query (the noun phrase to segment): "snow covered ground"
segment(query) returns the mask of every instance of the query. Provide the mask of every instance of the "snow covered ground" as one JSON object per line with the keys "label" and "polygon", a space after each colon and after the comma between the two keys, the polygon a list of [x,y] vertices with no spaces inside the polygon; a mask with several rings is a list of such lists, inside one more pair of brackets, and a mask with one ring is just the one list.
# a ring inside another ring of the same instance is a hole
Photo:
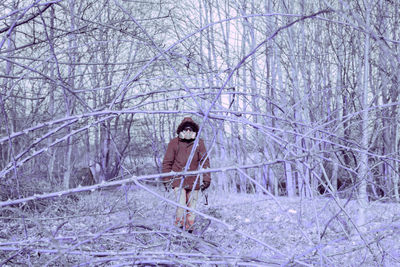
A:
{"label": "snow covered ground", "polygon": [[[173,193],[151,188],[153,194],[139,188],[124,188],[97,192],[43,202],[40,207],[32,206],[25,211],[14,208],[3,209],[1,216],[0,243],[0,265],[7,266],[23,265],[28,266],[173,266],[323,266],[400,266],[400,209],[398,204],[370,202],[367,214],[367,223],[361,227],[355,227],[358,209],[357,201],[341,200],[337,202],[331,198],[317,198],[312,200],[296,198],[290,199],[283,197],[275,198],[265,195],[232,194],[209,191],[208,205],[204,205],[204,197],[200,198],[197,209],[211,218],[211,223],[203,234],[189,234],[173,227],[174,206],[165,200],[173,200]],[[208,219],[198,215],[197,220],[199,227],[206,224]]]}

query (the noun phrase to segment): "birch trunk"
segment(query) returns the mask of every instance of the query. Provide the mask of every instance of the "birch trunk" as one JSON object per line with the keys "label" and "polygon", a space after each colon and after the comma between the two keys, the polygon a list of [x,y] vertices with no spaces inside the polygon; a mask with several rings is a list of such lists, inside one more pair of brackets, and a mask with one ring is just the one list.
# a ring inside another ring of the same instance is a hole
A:
{"label": "birch trunk", "polygon": [[[54,172],[56,160],[56,148],[49,148],[49,156],[50,158],[47,172],[49,180],[55,184],[56,180],[54,176]],[[55,116],[55,97],[56,85],[54,82],[50,82],[49,95],[50,100],[49,103],[49,113],[52,118]],[[54,23],[55,19],[55,12],[54,7],[50,7],[50,17],[49,42],[53,42],[55,34],[55,27]],[[55,73],[55,58],[49,63],[49,75],[54,79],[52,80],[56,80]],[[54,139],[51,135],[48,140],[48,146],[52,143]],[[54,57],[56,56],[53,49],[52,53]]]}
{"label": "birch trunk", "polygon": [[[13,84],[12,79],[6,78],[7,77],[13,77],[14,67],[12,62],[6,60],[5,65],[5,74],[1,85],[2,85],[0,97],[0,136],[4,135],[10,137],[11,133],[17,130],[16,122],[18,121],[17,114],[17,107],[16,103],[11,103],[12,108],[8,111],[6,101],[8,94],[5,93],[9,91]],[[0,146],[0,156],[4,153],[5,162],[9,161],[13,163],[13,179],[15,179],[15,189],[19,197],[20,194],[20,186],[19,175],[15,157],[16,143],[10,139],[4,146]],[[15,46],[16,40],[16,31],[11,31],[5,40],[7,47],[8,53],[7,51],[6,57],[12,60],[14,55]],[[17,18],[17,14],[10,16],[10,22],[8,23],[12,24],[15,19]],[[11,5],[13,9],[17,9],[18,1],[14,1]],[[4,152],[2,152],[2,148],[6,148]],[[0,166],[2,166],[1,162]]]}
{"label": "birch trunk", "polygon": [[[363,75],[361,96],[362,106],[361,105],[362,110],[361,117],[362,117],[361,126],[361,145],[362,149],[360,157],[360,164],[358,176],[359,186],[358,194],[359,196],[359,205],[360,207],[358,217],[358,222],[359,226],[363,226],[366,221],[365,215],[368,204],[367,186],[368,182],[368,174],[369,170],[368,165],[368,151],[370,134],[369,119],[368,105],[369,83],[369,66],[370,44],[370,37],[368,31],[365,35],[364,50],[364,60]],[[367,29],[369,29],[370,17],[370,3],[367,3],[366,14],[366,21]]]}
{"label": "birch trunk", "polygon": [[[396,201],[396,202],[400,202],[399,187],[399,179],[400,175],[399,170],[399,164],[398,160],[395,160],[394,163],[394,167],[395,171],[393,177],[394,196]],[[400,143],[399,128],[397,124],[396,123],[395,132],[395,155],[399,155],[399,148],[398,150]]]}
{"label": "birch trunk", "polygon": [[[74,89],[75,64],[76,62],[76,37],[74,33],[76,27],[75,22],[75,0],[70,0],[68,4],[69,8],[70,22],[70,30],[71,32],[68,43],[68,54],[69,58],[68,75],[68,85],[71,91]],[[64,188],[68,189],[70,184],[73,167],[72,151],[73,149],[72,141],[72,137],[68,137],[66,141],[66,154],[65,167],[64,165],[65,170],[64,174],[63,179]],[[69,92],[64,88],[64,98],[66,110],[66,117],[71,116],[72,112],[73,101],[71,96],[69,96]],[[71,128],[68,126],[68,133],[71,133]]]}
{"label": "birch trunk", "polygon": [[[400,129],[398,121],[399,113],[399,106],[397,105],[393,107],[393,113],[392,113],[394,125],[391,127],[394,127],[394,155],[399,155],[400,151],[399,152],[400,140],[400,135],[399,133]],[[399,158],[394,160],[393,183],[394,191],[394,195],[396,202],[400,202],[399,184],[400,176],[400,169]],[[392,85],[393,95],[392,102],[397,102],[399,95],[398,86],[399,80],[398,78],[400,74],[397,70],[396,81],[397,79],[397,84]],[[396,19],[393,26],[392,35],[394,38],[398,38],[399,34],[399,21],[400,20]],[[400,4],[396,0],[394,10],[394,17],[399,18],[399,10]],[[397,66],[397,62],[392,56],[392,66]],[[399,69],[395,67],[394,69]]]}
{"label": "birch trunk", "polygon": [[285,166],[286,184],[286,189],[287,195],[290,199],[291,198],[295,196],[295,186],[291,163],[289,161],[285,161],[284,166]]}

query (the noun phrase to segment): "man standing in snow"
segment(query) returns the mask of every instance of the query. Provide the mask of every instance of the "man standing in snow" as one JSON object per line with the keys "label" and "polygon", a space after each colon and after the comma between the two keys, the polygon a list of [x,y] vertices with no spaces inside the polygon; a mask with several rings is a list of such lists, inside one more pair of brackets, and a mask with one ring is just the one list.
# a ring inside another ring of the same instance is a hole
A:
{"label": "man standing in snow", "polygon": [[[162,164],[162,173],[175,172],[180,172],[184,171],[189,159],[192,149],[194,149],[194,153],[192,159],[187,168],[188,171],[194,171],[203,168],[209,168],[210,166],[208,155],[203,140],[199,138],[197,147],[193,148],[197,134],[199,130],[199,126],[189,117],[185,117],[177,128],[178,137],[173,138],[168,145]],[[207,189],[210,185],[211,177],[210,173],[205,173],[204,172],[202,182],[199,175],[187,175],[170,176],[163,179],[166,186],[171,185],[179,202],[180,205],[195,209],[199,191]],[[191,232],[192,231],[195,218],[195,214],[178,206],[175,219],[175,225]]]}

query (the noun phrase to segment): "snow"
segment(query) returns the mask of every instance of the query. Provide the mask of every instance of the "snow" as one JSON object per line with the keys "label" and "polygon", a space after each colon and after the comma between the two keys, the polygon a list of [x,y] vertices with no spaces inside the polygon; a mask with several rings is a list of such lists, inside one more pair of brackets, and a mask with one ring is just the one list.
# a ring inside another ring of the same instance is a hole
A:
{"label": "snow", "polygon": [[[362,226],[355,226],[358,206],[357,201],[341,199],[337,202],[330,198],[307,199],[278,197],[274,198],[260,194],[253,195],[217,192],[209,190],[208,205],[204,205],[204,198],[199,199],[198,210],[215,218],[201,236],[185,233],[173,227],[174,207],[168,203],[148,192],[131,187],[126,186],[118,189],[100,191],[79,195],[77,199],[65,197],[43,203],[44,211],[7,209],[2,211],[1,224],[5,226],[0,231],[0,259],[4,266],[23,264],[36,266],[57,265],[79,266],[140,264],[203,265],[288,266],[400,266],[400,244],[399,240],[400,220],[399,205],[394,203],[370,202],[367,212],[367,223]],[[151,188],[163,197],[173,199],[173,193]],[[197,220],[198,225],[205,225],[207,220],[198,215]]]}

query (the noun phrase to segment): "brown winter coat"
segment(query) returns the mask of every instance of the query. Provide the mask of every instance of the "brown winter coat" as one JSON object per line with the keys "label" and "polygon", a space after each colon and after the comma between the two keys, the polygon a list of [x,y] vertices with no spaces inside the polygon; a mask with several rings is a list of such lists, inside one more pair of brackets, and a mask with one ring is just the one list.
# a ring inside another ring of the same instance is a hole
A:
{"label": "brown winter coat", "polygon": [[[189,157],[194,144],[194,140],[181,140],[178,136],[170,141],[162,164],[162,171],[163,173],[184,171],[185,166]],[[194,171],[203,168],[209,168],[210,166],[209,160],[205,146],[204,141],[200,139],[192,160],[188,169],[188,171]],[[196,182],[195,190],[200,190],[200,177],[196,180],[197,176],[187,176],[177,175],[175,176],[164,177],[164,181],[170,181],[172,178],[172,187],[179,187],[183,178],[183,187],[192,191],[195,180]],[[198,132],[199,127],[192,119],[187,117],[182,121],[177,130],[178,135],[187,125],[192,126],[195,132]],[[211,179],[210,173],[203,173],[203,181],[210,183]]]}

